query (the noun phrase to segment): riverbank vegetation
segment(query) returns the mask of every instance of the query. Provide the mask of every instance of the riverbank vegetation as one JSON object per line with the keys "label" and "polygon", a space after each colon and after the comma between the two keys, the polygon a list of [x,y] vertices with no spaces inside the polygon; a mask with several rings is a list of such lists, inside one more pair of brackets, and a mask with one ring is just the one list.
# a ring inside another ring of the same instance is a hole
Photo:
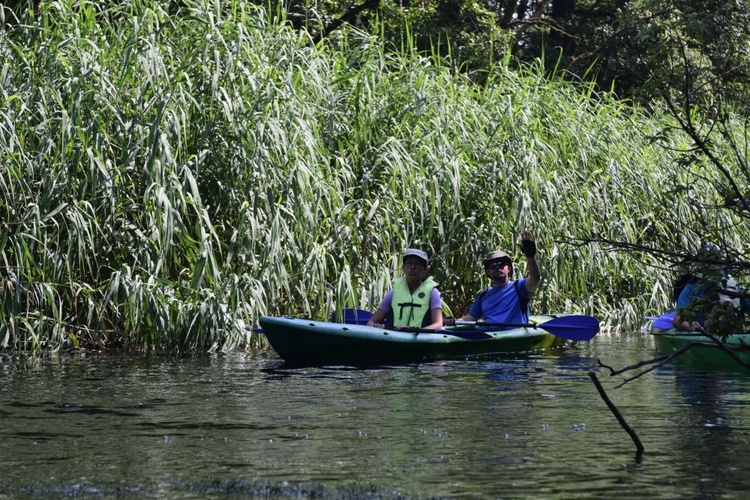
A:
{"label": "riverbank vegetation", "polygon": [[374,308],[399,272],[401,252],[408,247],[421,247],[431,255],[430,270],[455,313],[463,313],[482,286],[481,256],[498,247],[517,251],[517,237],[527,228],[537,237],[545,280],[532,306],[539,312],[575,312],[596,315],[614,328],[636,328],[643,316],[668,307],[672,273],[648,254],[614,253],[604,244],[580,244],[593,236],[638,244],[662,243],[673,248],[696,248],[695,234],[704,234],[706,218],[714,228],[733,228],[721,237],[739,249],[749,234],[732,213],[709,214],[707,207],[722,203],[710,170],[697,177],[677,163],[694,144],[669,114],[657,106],[646,110],[577,80],[551,78],[543,64],[516,67],[507,59],[493,62],[480,86],[436,53],[427,57],[406,45],[394,52],[378,37],[350,29],[316,44],[305,31],[294,29],[276,15],[245,1],[187,1],[177,14],[146,0],[101,8],[86,2],[43,2],[0,34],[0,163],[0,238],[3,311],[0,348],[33,351],[73,346],[137,350],[200,351],[249,347],[261,341],[243,327],[256,324],[261,314],[323,318],[344,307]]}

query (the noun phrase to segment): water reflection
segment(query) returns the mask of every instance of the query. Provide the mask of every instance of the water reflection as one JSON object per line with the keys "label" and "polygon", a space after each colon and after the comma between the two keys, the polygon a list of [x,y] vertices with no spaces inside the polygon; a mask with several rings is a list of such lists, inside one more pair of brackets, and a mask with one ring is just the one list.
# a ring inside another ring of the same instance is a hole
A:
{"label": "water reflection", "polygon": [[289,369],[270,352],[176,358],[142,357],[62,357],[0,365],[0,495],[180,496],[189,498],[210,495],[377,497],[394,496],[562,497],[579,496],[724,496],[746,491],[745,465],[750,457],[747,426],[750,377],[718,372],[705,374],[665,367],[618,390],[605,373],[600,376],[611,397],[647,447],[642,461],[634,460],[634,446],[601,400],[587,376],[600,359],[619,367],[651,354],[647,341],[635,334],[603,338],[558,353],[521,358],[456,361],[360,370],[343,367]]}
{"label": "water reflection", "polygon": [[[675,405],[679,405],[680,411],[675,411],[671,418],[673,431],[680,434],[679,439],[674,439],[674,446],[686,459],[686,473],[698,478],[701,484],[723,481],[727,474],[739,476],[741,472],[735,457],[738,448],[746,448],[748,443],[748,428],[741,420],[746,417],[747,377],[729,373],[684,371],[679,369],[673,373],[672,382],[676,390]],[[736,390],[738,386],[742,388],[740,393]]]}

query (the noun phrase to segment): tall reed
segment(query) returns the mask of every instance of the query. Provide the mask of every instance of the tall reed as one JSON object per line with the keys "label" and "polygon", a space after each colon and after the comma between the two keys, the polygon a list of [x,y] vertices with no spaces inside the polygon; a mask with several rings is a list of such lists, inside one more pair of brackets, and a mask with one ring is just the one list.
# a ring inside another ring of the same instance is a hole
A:
{"label": "tall reed", "polygon": [[[541,67],[517,71],[502,63],[492,68],[484,88],[410,50],[393,54],[371,36],[352,32],[316,46],[305,36],[246,1],[188,0],[181,12],[168,13],[159,1],[142,0],[102,8],[96,1],[41,1],[37,14],[29,10],[15,27],[0,33],[0,99],[0,173],[3,318],[0,324],[0,347],[30,351],[76,346],[183,352],[243,348],[261,342],[243,327],[256,324],[261,314],[287,314],[322,318],[343,307],[374,308],[399,272],[401,251],[417,246],[432,254],[431,270],[455,311],[462,314],[483,286],[480,256],[499,246],[517,252],[517,234],[528,228],[538,237],[545,281],[533,305],[537,311],[575,311],[598,315],[617,327],[634,328],[644,312],[666,308],[668,276],[629,256],[567,242],[593,233],[635,241],[665,242],[688,238],[674,229],[700,222],[684,195],[667,196],[663,187],[681,176],[668,149],[657,148],[647,139],[661,131],[660,120],[602,94],[565,82],[545,80]],[[677,148],[685,139],[676,133],[666,139]]]}

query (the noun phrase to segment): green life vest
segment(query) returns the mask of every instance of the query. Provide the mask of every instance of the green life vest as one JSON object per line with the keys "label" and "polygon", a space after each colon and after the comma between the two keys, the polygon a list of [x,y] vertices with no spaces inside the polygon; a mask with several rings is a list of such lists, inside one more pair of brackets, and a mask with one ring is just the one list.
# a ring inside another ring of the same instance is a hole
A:
{"label": "green life vest", "polygon": [[391,302],[391,311],[393,315],[393,319],[392,326],[405,326],[419,328],[431,324],[430,296],[433,289],[437,287],[437,283],[430,278],[425,279],[417,289],[411,294],[408,284],[404,278],[398,278],[395,282],[393,292],[393,296]]}

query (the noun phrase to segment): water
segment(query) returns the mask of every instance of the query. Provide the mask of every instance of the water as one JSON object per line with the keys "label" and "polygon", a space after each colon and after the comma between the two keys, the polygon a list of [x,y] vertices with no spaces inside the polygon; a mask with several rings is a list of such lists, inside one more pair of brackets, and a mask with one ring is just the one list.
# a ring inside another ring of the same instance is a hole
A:
{"label": "water", "polygon": [[[0,367],[0,498],[80,496],[94,498],[197,498],[230,496],[372,498],[425,497],[542,498],[599,497],[687,497],[742,496],[750,487],[750,376],[742,372],[701,372],[669,365],[616,389],[624,377],[612,377],[597,365],[597,359],[618,369],[653,354],[653,346],[645,334],[602,336],[558,353],[514,359],[456,361],[362,370],[339,367],[288,369],[270,352],[177,358],[159,357],[61,356],[43,360],[4,360]],[[594,369],[610,397],[646,448],[643,456],[603,402],[587,373]]]}

